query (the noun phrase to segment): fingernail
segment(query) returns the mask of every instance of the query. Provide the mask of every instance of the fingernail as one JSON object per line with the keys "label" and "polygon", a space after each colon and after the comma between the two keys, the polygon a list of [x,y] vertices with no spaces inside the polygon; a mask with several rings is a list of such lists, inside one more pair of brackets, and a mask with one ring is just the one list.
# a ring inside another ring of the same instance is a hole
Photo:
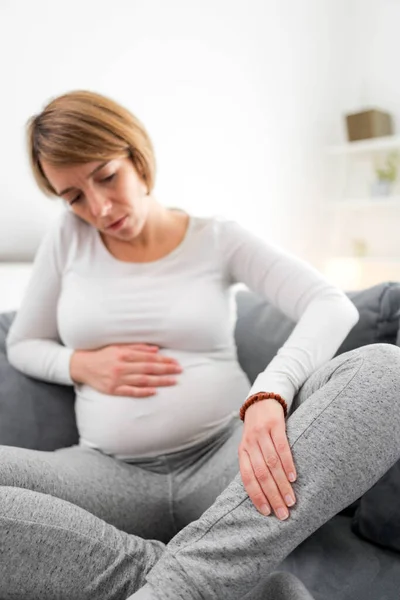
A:
{"label": "fingernail", "polygon": [[287,494],[286,496],[285,494],[285,501],[288,507],[289,506],[293,506],[295,504],[295,500],[294,499],[291,495]]}
{"label": "fingernail", "polygon": [[295,473],[294,472],[290,472],[288,476],[288,478],[290,482],[294,482],[296,479]]}
{"label": "fingernail", "polygon": [[262,514],[266,516],[270,515],[271,511],[268,505],[265,504],[261,506],[260,510]]}
{"label": "fingernail", "polygon": [[284,520],[288,518],[289,514],[290,513],[286,510],[288,509],[280,508],[277,511],[277,515],[280,520]]}

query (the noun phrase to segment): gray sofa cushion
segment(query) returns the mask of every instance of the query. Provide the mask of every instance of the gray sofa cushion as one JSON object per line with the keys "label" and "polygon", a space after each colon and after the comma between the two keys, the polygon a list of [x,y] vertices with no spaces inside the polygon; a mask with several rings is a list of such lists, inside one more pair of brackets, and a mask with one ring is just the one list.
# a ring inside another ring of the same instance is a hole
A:
{"label": "gray sofa cushion", "polygon": [[400,552],[400,460],[362,497],[353,519],[352,524],[352,528],[353,532],[365,539],[378,545],[395,551]]}
{"label": "gray sofa cushion", "polygon": [[73,445],[79,440],[75,422],[74,407],[74,395],[72,387],[51,384],[28,377],[16,370],[9,364],[6,356],[5,341],[14,313],[0,314],[0,444],[9,445],[41,450],[52,450]]}
{"label": "gray sofa cushion", "polygon": [[305,585],[315,600],[400,600],[400,554],[380,548],[362,539],[351,531],[351,518],[338,514],[296,548],[279,567],[279,570],[286,570],[297,576]]}

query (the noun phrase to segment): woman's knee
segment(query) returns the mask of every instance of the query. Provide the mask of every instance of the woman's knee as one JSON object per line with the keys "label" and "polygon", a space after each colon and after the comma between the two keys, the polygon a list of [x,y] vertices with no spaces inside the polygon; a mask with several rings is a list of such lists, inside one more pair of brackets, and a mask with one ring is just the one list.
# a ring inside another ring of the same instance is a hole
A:
{"label": "woman's knee", "polygon": [[14,448],[8,446],[0,445],[0,486],[15,486],[15,475],[14,454]]}
{"label": "woman's knee", "polygon": [[363,367],[363,372],[367,372],[373,375],[381,377],[388,377],[395,381],[400,381],[400,347],[393,344],[383,343],[377,343],[360,347],[353,351],[348,353],[349,357],[356,359],[362,359]]}
{"label": "woman's knee", "polygon": [[374,406],[379,407],[385,414],[387,418],[395,418],[396,422],[399,420],[400,412],[400,348],[392,344],[372,344],[358,349],[355,354],[358,358],[362,358],[362,367],[359,369],[355,383],[361,394],[367,401],[370,407]]}
{"label": "woman's knee", "polygon": [[375,362],[385,362],[390,361],[394,363],[400,364],[400,347],[396,345],[387,343],[374,343],[368,345],[362,346],[356,349],[348,354],[353,354],[363,356],[363,358],[367,360],[371,360]]}
{"label": "woman's knee", "polygon": [[37,472],[38,468],[32,455],[35,451],[9,446],[0,446],[0,486],[5,486],[25,488],[29,489],[33,487],[34,476]]}

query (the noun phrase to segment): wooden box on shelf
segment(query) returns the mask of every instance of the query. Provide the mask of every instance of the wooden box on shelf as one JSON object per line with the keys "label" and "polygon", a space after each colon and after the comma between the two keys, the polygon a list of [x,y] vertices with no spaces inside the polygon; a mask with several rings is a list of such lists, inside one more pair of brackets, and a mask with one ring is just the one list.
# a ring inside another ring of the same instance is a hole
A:
{"label": "wooden box on shelf", "polygon": [[376,109],[373,109],[347,115],[346,116],[347,132],[349,141],[354,141],[385,136],[393,134],[393,127],[391,115],[389,113]]}

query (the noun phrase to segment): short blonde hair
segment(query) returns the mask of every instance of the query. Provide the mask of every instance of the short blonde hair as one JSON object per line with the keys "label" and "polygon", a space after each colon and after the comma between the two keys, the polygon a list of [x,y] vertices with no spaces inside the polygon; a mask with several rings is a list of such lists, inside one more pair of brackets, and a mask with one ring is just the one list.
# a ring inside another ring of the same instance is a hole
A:
{"label": "short blonde hair", "polygon": [[130,157],[139,175],[147,186],[149,194],[153,190],[155,181],[155,158],[152,143],[144,127],[132,113],[111,99],[91,91],[72,91],[50,101],[41,113],[30,118],[27,124],[27,137],[29,158],[34,177],[40,189],[48,196],[58,195],[44,174],[40,161],[44,160],[49,163],[56,166],[78,164],[101,160],[109,160],[123,156]]}

